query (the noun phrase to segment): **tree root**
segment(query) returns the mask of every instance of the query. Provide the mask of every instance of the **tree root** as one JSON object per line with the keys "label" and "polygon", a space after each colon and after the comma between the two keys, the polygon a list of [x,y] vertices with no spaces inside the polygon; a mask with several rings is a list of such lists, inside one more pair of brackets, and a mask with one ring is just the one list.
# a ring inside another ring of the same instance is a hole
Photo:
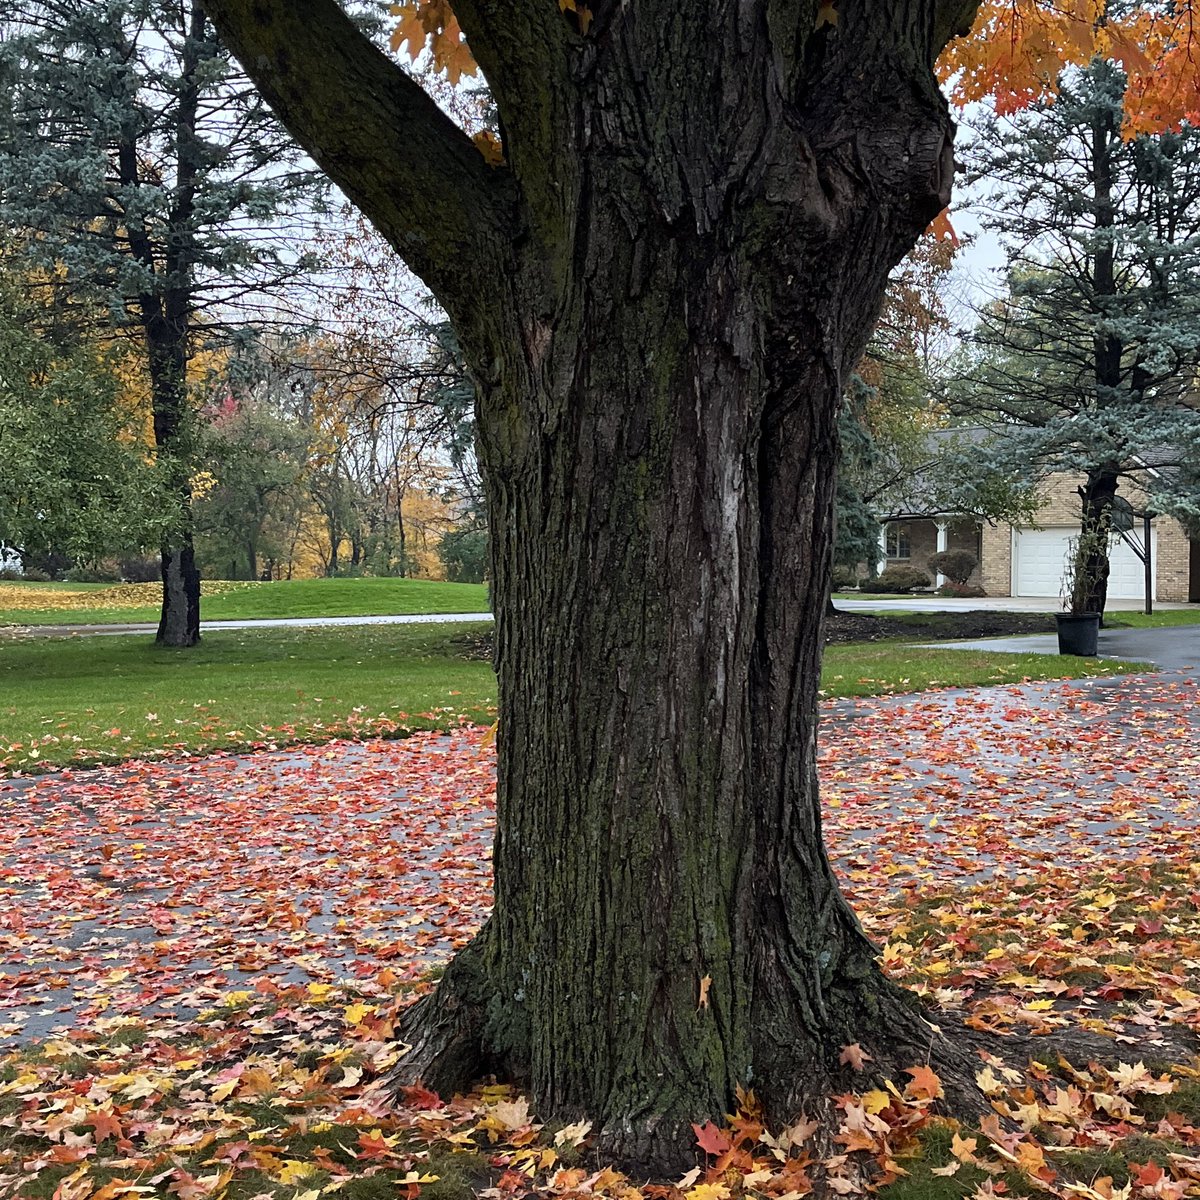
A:
{"label": "tree root", "polygon": [[502,1067],[484,1041],[489,993],[477,939],[454,957],[434,991],[418,999],[404,1011],[397,1037],[409,1047],[387,1079],[388,1087],[395,1088],[420,1083],[443,1097],[467,1091],[480,1079],[488,1074],[504,1074]]}
{"label": "tree root", "polygon": [[[967,1026],[962,1013],[925,1011],[911,994],[882,980],[869,992],[874,1013],[869,1023],[861,1011],[847,1018],[847,1028],[867,1029],[858,1044],[863,1060],[836,1044],[779,1044],[775,1055],[763,1046],[756,1055],[759,1077],[749,1082],[764,1105],[768,1128],[782,1128],[802,1117],[820,1123],[816,1136],[817,1159],[841,1152],[833,1139],[844,1117],[832,1098],[848,1092],[860,1093],[890,1080],[903,1089],[909,1068],[930,1067],[944,1091],[934,1110],[971,1124],[994,1110],[975,1080],[988,1054],[1019,1070],[1032,1059],[1054,1063],[1060,1056],[1078,1066],[1093,1061],[1107,1066],[1129,1056],[1130,1048],[1100,1034],[1072,1027],[1037,1036],[996,1033]],[[528,1075],[519,1040],[510,1039],[505,1050],[497,1050],[496,1028],[509,1028],[497,1020],[496,995],[487,978],[486,955],[475,942],[453,961],[435,991],[412,1004],[401,1017],[400,1036],[410,1046],[387,1081],[395,1089],[418,1082],[444,1097],[469,1090],[483,1078],[493,1076],[521,1086]],[[616,1165],[632,1177],[672,1178],[704,1161],[691,1126],[722,1113],[642,1113],[625,1117],[597,1114],[590,1155],[597,1166]],[[1157,1037],[1158,1050],[1183,1061],[1200,1051],[1196,1036],[1176,1030],[1165,1047]],[[543,1120],[580,1118],[578,1113],[538,1113]]]}

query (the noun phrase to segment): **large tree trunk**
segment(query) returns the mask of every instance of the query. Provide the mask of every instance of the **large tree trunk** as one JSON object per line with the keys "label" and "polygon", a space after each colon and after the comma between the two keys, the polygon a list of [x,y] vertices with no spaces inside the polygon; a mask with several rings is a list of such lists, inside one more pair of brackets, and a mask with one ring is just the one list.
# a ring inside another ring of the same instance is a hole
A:
{"label": "large tree trunk", "polygon": [[[494,1069],[529,1087],[541,1118],[592,1118],[601,1151],[629,1164],[667,1168],[695,1159],[691,1123],[730,1111],[738,1084],[753,1086],[774,1121],[829,1110],[829,1093],[866,1081],[838,1063],[842,1047],[859,1042],[884,1074],[933,1060],[960,1099],[974,1086],[971,1072],[882,971],[833,877],[823,844],[815,766],[821,633],[829,581],[838,396],[876,318],[888,271],[950,197],[952,127],[931,70],[934,54],[973,7],[969,0],[838,0],[836,25],[817,27],[816,3],[654,0],[595,4],[586,38],[543,0],[455,4],[505,117],[506,167],[486,175],[465,141],[381,61],[354,50],[356,35],[338,11],[312,0],[299,13],[279,0],[206,0],[279,111],[437,291],[455,323],[478,391],[477,424],[489,506],[500,706],[494,915],[452,964],[433,995],[409,1011],[400,1074],[447,1093]],[[424,140],[386,138],[408,188],[390,188],[362,131],[386,131],[405,115]],[[352,114],[332,82],[313,93],[313,78],[344,60]],[[461,277],[467,263],[481,263],[488,291]]]}
{"label": "large tree trunk", "polygon": [[[430,1000],[411,1015],[405,1034],[415,1045],[402,1073],[448,1093],[491,1067],[529,1087],[543,1117],[591,1117],[605,1152],[627,1163],[670,1168],[694,1156],[693,1121],[729,1111],[737,1085],[752,1086],[779,1121],[816,1110],[855,1079],[838,1061],[844,1045],[860,1042],[886,1072],[951,1055],[901,992],[882,977],[871,947],[838,889],[823,846],[814,756],[822,634],[830,565],[838,400],[875,317],[888,269],[940,206],[950,125],[939,102],[906,86],[890,96],[891,115],[857,131],[858,152],[888,172],[921,151],[926,189],[901,212],[879,210],[843,162],[826,180],[757,176],[757,154],[779,154],[781,131],[767,112],[742,109],[744,163],[709,208],[666,214],[656,180],[629,174],[620,98],[589,97],[586,110],[608,109],[612,123],[587,146],[588,206],[578,214],[570,305],[550,327],[533,312],[519,312],[522,345],[480,394],[480,433],[491,523],[501,717],[494,915]],[[637,89],[614,62],[605,86]],[[698,142],[712,147],[731,131],[711,129]]]}

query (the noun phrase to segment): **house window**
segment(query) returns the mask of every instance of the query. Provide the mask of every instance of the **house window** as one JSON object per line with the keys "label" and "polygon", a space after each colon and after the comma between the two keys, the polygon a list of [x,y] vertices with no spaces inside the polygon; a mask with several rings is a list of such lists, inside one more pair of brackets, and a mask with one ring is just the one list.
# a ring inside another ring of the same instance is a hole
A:
{"label": "house window", "polygon": [[907,528],[902,526],[890,525],[887,531],[887,558],[892,559],[907,559],[911,557],[910,543]]}

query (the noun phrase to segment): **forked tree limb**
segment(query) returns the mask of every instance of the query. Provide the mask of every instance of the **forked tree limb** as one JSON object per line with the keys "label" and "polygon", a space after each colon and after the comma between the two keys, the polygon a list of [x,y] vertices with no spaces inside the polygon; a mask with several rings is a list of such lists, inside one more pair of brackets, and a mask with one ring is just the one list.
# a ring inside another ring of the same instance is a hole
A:
{"label": "forked tree limb", "polygon": [[462,329],[470,329],[498,301],[503,290],[515,221],[511,179],[507,171],[490,167],[469,138],[404,71],[368,40],[334,0],[203,0],[214,25],[286,127],[426,283]]}
{"label": "forked tree limb", "polygon": [[483,72],[499,115],[507,160],[513,168],[532,235],[550,255],[559,249],[574,194],[575,159],[571,153],[577,92],[572,76],[572,49],[578,45],[579,18],[563,12],[556,0],[453,0],[453,10],[474,57]]}
{"label": "forked tree limb", "polygon": [[979,0],[938,0],[934,25],[934,37],[932,49],[935,59],[952,39],[969,35],[979,8]]}

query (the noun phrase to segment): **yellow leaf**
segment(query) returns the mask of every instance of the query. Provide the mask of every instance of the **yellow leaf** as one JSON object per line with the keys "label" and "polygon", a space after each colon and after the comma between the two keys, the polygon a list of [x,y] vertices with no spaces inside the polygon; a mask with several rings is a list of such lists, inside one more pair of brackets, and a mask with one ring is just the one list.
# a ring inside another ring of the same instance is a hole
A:
{"label": "yellow leaf", "polygon": [[293,1159],[288,1159],[283,1162],[275,1177],[280,1182],[286,1185],[295,1184],[315,1173],[317,1168],[314,1164]]}
{"label": "yellow leaf", "polygon": [[721,1183],[714,1184],[706,1183],[697,1185],[685,1193],[687,1200],[727,1200],[732,1195],[729,1187]]}
{"label": "yellow leaf", "polygon": [[360,1003],[355,1003],[345,1007],[344,1014],[346,1023],[351,1026],[356,1026],[362,1023],[365,1017],[375,1011],[375,1006],[372,1006]]}

